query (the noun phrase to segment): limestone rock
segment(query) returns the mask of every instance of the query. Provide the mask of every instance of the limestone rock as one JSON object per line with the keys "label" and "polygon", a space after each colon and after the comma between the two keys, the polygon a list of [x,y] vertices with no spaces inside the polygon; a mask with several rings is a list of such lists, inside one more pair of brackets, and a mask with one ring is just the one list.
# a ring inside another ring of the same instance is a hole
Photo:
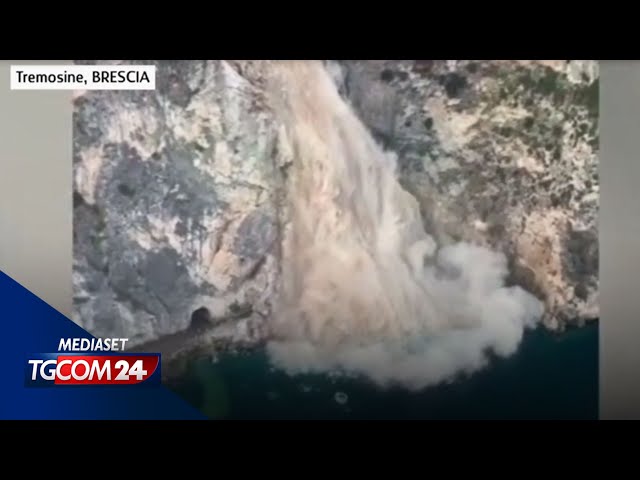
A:
{"label": "limestone rock", "polygon": [[157,61],[156,91],[100,91],[78,92],[74,101],[74,319],[97,336],[129,337],[131,346],[188,329],[193,312],[205,308],[213,324],[229,317],[249,318],[254,324],[266,318],[275,283],[278,261],[277,183],[279,176],[274,160],[278,125],[262,106],[260,91],[227,62],[217,61]]}
{"label": "limestone rock", "polygon": [[421,203],[425,226],[443,244],[461,239],[475,242],[506,252],[511,262],[514,282],[522,285],[546,302],[545,324],[553,328],[598,317],[598,239],[597,220],[599,200],[598,162],[598,63],[593,61],[417,61],[346,61],[333,63],[334,78],[361,118],[384,145],[399,154],[401,182]]}

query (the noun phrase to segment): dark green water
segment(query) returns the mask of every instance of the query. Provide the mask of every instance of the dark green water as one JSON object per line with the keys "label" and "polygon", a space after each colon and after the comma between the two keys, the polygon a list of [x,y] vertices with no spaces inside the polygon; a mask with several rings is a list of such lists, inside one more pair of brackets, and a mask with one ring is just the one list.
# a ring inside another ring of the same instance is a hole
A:
{"label": "dark green water", "polygon": [[213,419],[495,419],[596,419],[598,414],[598,327],[595,323],[586,327],[573,329],[561,334],[553,334],[541,329],[527,333],[518,352],[508,359],[495,360],[491,366],[469,378],[413,393],[400,389],[383,390],[364,380],[314,375],[292,377],[272,368],[264,351],[225,356],[214,363],[207,360],[194,361],[185,377],[173,387],[175,391]]}

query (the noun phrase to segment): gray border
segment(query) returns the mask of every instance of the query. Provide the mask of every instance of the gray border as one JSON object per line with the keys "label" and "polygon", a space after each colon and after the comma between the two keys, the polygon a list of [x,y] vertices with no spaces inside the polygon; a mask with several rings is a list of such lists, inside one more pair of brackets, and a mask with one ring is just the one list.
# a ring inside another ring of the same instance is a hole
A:
{"label": "gray border", "polygon": [[71,61],[17,61],[0,61],[0,270],[13,278],[65,315],[71,316],[72,295],[72,93],[68,91],[10,91],[10,64],[67,64]]}
{"label": "gray border", "polygon": [[640,292],[639,288],[640,258],[638,243],[640,236],[640,107],[640,61],[601,61],[600,66],[600,184],[601,188],[600,225],[600,278],[601,282],[600,303],[600,413],[602,419],[640,419]]}

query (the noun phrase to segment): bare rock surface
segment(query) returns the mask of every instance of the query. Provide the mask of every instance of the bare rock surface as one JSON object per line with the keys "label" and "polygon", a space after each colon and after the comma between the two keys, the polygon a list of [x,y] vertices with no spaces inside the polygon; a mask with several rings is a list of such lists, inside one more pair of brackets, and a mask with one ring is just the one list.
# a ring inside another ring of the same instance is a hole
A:
{"label": "bare rock surface", "polygon": [[261,105],[260,92],[228,63],[216,61],[196,62],[157,62],[157,91],[82,91],[75,100],[74,127],[74,301],[76,321],[96,335],[129,337],[132,346],[188,329],[197,310],[206,311],[212,325],[229,317],[240,318],[248,336],[260,336],[261,325],[269,312],[269,303],[277,277],[277,184],[279,176],[274,154],[277,123]]}

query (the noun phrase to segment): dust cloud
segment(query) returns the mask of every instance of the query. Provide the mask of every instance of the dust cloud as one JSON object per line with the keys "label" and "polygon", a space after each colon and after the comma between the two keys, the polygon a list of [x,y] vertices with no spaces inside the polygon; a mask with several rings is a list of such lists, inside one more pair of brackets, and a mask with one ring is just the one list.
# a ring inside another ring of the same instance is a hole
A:
{"label": "dust cloud", "polygon": [[542,314],[542,303],[519,287],[506,287],[507,263],[503,255],[465,242],[440,248],[424,229],[416,199],[401,187],[396,176],[396,160],[392,153],[384,152],[340,95],[321,61],[273,62],[269,90],[272,104],[287,126],[283,138],[292,160],[287,175],[287,202],[290,217],[283,234],[283,281],[268,348],[272,363],[292,374],[335,371],[363,375],[383,386],[394,384],[417,390],[482,368],[487,364],[489,352],[506,357],[517,350],[525,329],[534,326]]}

